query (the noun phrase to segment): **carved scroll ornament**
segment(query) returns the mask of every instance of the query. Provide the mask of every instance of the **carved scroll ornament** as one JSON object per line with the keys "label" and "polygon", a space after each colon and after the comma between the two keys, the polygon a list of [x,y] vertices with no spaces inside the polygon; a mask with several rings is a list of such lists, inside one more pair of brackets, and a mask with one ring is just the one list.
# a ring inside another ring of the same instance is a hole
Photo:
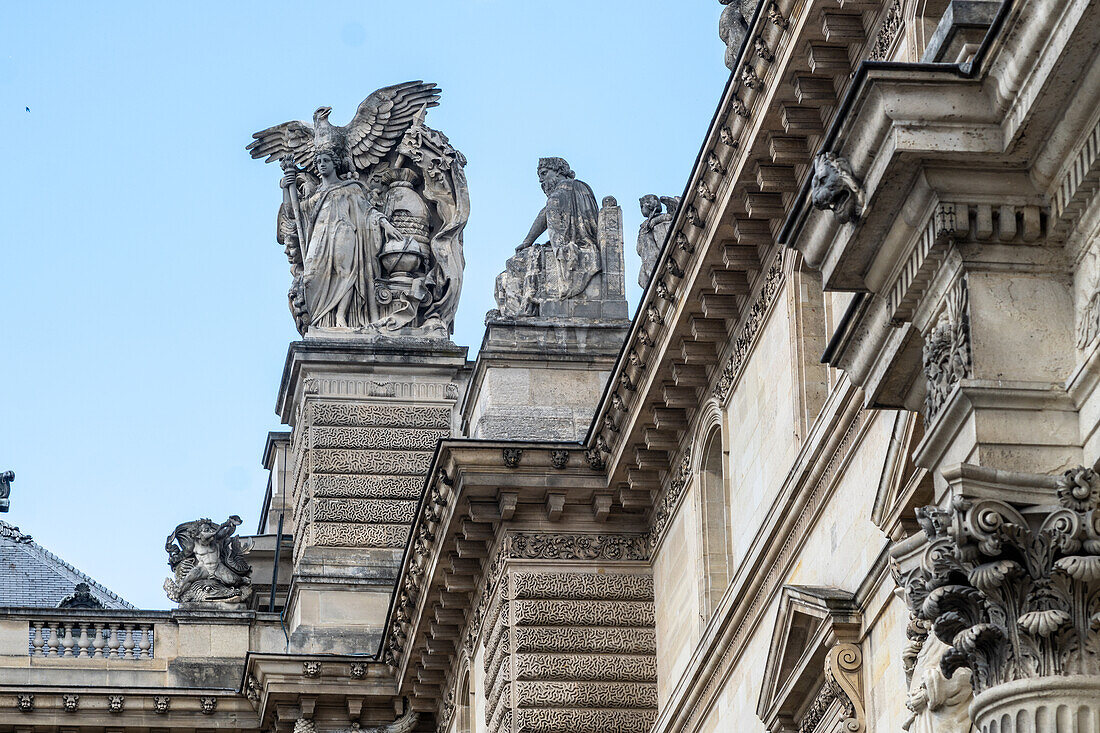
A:
{"label": "carved scroll ornament", "polygon": [[955,499],[948,510],[930,507],[917,511],[928,543],[918,568],[899,578],[915,618],[927,622],[935,636],[948,646],[939,665],[948,680],[961,668],[971,669],[975,693],[1010,681],[1065,675],[1100,675],[1100,481],[1093,469],[1079,468],[1068,471],[1058,480],[1057,505],[1019,508],[999,499]]}

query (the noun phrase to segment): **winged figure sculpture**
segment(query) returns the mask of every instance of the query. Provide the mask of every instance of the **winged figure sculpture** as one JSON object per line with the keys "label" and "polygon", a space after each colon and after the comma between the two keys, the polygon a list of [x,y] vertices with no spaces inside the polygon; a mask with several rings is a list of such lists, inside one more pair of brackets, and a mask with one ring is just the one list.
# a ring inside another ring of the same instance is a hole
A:
{"label": "winged figure sculpture", "polygon": [[313,115],[313,126],[300,121],[285,122],[253,134],[254,141],[246,147],[254,159],[265,158],[265,162],[281,160],[289,155],[300,168],[314,170],[314,154],[317,148],[327,146],[345,149],[356,170],[365,171],[378,162],[397,145],[419,112],[428,107],[438,106],[441,90],[434,84],[417,80],[380,88],[368,96],[359,106],[353,119],[344,127],[334,125],[328,120],[332,110],[329,106],[318,107]]}
{"label": "winged figure sculpture", "polygon": [[448,338],[453,326],[463,272],[462,234],[469,212],[469,199],[464,172],[465,158],[451,146],[446,136],[423,123],[428,108],[438,106],[441,90],[433,83],[411,81],[381,88],[366,97],[346,127],[330,123],[331,107],[317,107],[312,122],[290,121],[256,132],[247,148],[253,158],[282,164],[284,199],[279,212],[277,240],[284,245],[294,279],[287,299],[299,330],[304,336],[333,329],[370,335]]}

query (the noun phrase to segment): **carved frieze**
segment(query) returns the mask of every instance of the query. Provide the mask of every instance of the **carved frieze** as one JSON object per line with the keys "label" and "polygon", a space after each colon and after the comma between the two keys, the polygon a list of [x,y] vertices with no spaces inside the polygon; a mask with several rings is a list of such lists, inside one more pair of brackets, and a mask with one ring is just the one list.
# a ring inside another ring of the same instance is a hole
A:
{"label": "carved frieze", "polygon": [[312,525],[313,544],[320,546],[339,547],[369,547],[401,549],[405,546],[409,531],[408,524],[373,524],[323,523],[319,522]]}
{"label": "carved frieze", "polygon": [[652,598],[654,592],[652,575],[569,573],[538,573],[516,572],[511,575],[515,599],[544,599],[548,598],[567,600],[603,599],[608,600],[646,600]]}
{"label": "carved frieze", "polygon": [[512,558],[535,559],[646,560],[650,557],[643,535],[566,534],[536,533],[516,533],[508,536],[507,556]]}
{"label": "carved frieze", "polygon": [[310,478],[314,498],[371,498],[418,499],[423,487],[423,480],[420,476],[412,475],[399,476],[375,475],[323,474],[315,473]]}
{"label": "carved frieze", "polygon": [[732,353],[723,368],[713,390],[714,397],[721,403],[725,403],[739,374],[751,347],[763,324],[766,315],[780,290],[785,278],[782,252],[777,254],[775,260],[769,269],[757,298],[753,302],[735,340]]}
{"label": "carved frieze", "polygon": [[571,708],[638,708],[657,707],[657,685],[652,683],[550,681],[516,681],[514,688],[521,707],[543,708],[548,707]]}
{"label": "carved frieze", "polygon": [[376,450],[352,449],[315,449],[311,454],[314,471],[328,473],[412,475],[422,476],[428,471],[433,453],[424,451]]}
{"label": "carved frieze", "polygon": [[902,0],[894,0],[890,6],[876,36],[875,41],[868,55],[868,61],[879,61],[888,60],[902,29],[904,21],[903,11],[904,7]]}
{"label": "carved frieze", "polygon": [[442,406],[423,406],[365,404],[345,402],[317,402],[310,401],[308,405],[312,421],[314,425],[337,426],[379,427],[398,426],[412,428],[426,428],[449,429],[451,425],[451,408]]}
{"label": "carved frieze", "polygon": [[312,448],[395,449],[433,451],[439,440],[449,436],[451,431],[440,429],[372,427],[339,427],[317,426],[310,429],[309,433],[310,443]]}
{"label": "carved frieze", "polygon": [[673,515],[691,476],[691,453],[688,447],[682,455],[677,469],[661,498],[652,513],[648,538],[650,549],[656,548]]}
{"label": "carved frieze", "polygon": [[518,627],[515,631],[515,648],[517,652],[557,652],[635,654],[656,654],[656,638],[654,630],[650,628],[596,627],[532,627]]}
{"label": "carved frieze", "polygon": [[315,502],[313,520],[319,522],[355,522],[379,524],[394,523],[412,523],[417,506],[416,500],[398,500],[376,499],[369,500],[325,499]]}
{"label": "carved frieze", "polygon": [[533,733],[547,733],[559,731],[599,731],[603,733],[647,733],[655,722],[657,714],[656,709],[648,710],[573,709],[553,708],[538,709],[522,708],[509,715],[508,719],[509,723],[515,722],[516,730],[529,731]]}
{"label": "carved frieze", "polygon": [[629,626],[652,626],[654,622],[654,611],[652,601],[620,601],[602,600],[598,601],[546,600],[519,600],[512,603],[512,610],[516,623],[544,625]]}

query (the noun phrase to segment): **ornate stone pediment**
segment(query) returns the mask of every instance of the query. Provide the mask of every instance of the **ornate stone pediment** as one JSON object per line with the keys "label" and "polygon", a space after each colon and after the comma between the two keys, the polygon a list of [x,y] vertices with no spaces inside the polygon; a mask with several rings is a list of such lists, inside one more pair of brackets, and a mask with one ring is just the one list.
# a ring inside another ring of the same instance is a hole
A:
{"label": "ornate stone pediment", "polygon": [[858,731],[865,728],[862,686],[860,679],[862,656],[857,640],[860,626],[860,614],[852,594],[836,587],[784,586],[757,710],[769,733],[809,733],[839,730]]}

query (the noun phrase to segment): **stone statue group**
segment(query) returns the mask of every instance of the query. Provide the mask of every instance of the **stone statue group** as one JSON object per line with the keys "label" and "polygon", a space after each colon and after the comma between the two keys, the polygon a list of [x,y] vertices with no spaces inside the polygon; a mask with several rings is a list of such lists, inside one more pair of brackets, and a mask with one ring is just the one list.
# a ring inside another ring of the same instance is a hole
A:
{"label": "stone statue group", "polygon": [[451,146],[446,136],[423,123],[427,108],[438,105],[439,91],[436,85],[413,81],[378,89],[361,103],[352,121],[345,127],[333,126],[328,119],[331,109],[323,106],[314,113],[314,125],[292,121],[255,133],[248,148],[254,158],[281,161],[283,202],[279,210],[277,236],[290,261],[293,279],[288,298],[298,329],[304,335],[321,336],[349,331],[367,334],[405,334],[436,338],[449,338],[460,295],[463,267],[462,234],[469,215],[469,195],[464,173],[465,157]]}
{"label": "stone statue group", "polygon": [[[299,332],[314,338],[354,335],[448,339],[453,330],[464,270],[463,233],[470,211],[464,156],[451,145],[444,134],[425,125],[426,109],[438,105],[440,90],[435,84],[413,81],[378,89],[362,102],[350,123],[342,128],[329,122],[330,107],[317,108],[312,125],[294,120],[255,133],[248,149],[253,157],[281,163],[283,200],[278,212],[277,241],[284,246],[293,273],[288,302]],[[543,318],[582,311],[554,306],[595,301],[608,294],[600,279],[608,254],[602,250],[599,229],[600,208],[590,186],[577,178],[564,158],[541,158],[536,172],[548,201],[496,283],[497,308],[490,317],[508,319]],[[643,267],[638,282],[646,287],[679,200],[648,195],[641,199],[642,223],[637,244]],[[548,241],[535,241],[545,232]]]}

